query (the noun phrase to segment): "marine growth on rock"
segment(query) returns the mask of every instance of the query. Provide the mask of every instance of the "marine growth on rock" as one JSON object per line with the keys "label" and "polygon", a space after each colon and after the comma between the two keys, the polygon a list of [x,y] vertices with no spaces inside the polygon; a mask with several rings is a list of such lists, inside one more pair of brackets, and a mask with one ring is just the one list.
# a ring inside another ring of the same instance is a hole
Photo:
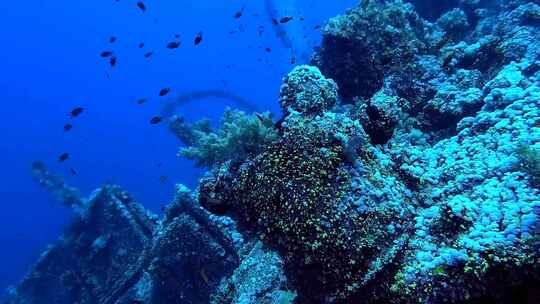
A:
{"label": "marine growth on rock", "polygon": [[[277,100],[283,114],[278,121],[268,113],[247,113],[227,108],[218,128],[206,121],[190,123],[176,116],[169,117],[169,128],[182,143],[179,154],[207,169],[194,191],[177,184],[175,200],[166,208],[162,220],[148,213],[118,187],[105,186],[86,199],[80,198],[39,164],[34,165],[34,177],[67,202],[84,210],[61,240],[42,256],[30,274],[13,290],[13,304],[50,303],[39,299],[43,285],[58,303],[326,303],[540,303],[540,58],[540,2],[522,0],[478,1],[457,0],[436,4],[431,1],[363,0],[355,7],[329,20],[322,30],[323,38],[309,65],[295,66],[284,78]],[[88,223],[104,218],[97,230]],[[73,259],[73,254],[82,254],[82,260]],[[54,274],[52,278],[43,273],[45,269]]]}

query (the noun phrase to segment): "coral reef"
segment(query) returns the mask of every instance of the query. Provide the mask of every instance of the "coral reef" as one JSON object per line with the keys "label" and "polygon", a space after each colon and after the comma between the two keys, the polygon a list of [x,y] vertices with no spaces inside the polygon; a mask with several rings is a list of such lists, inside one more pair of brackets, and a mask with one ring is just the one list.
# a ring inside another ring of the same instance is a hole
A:
{"label": "coral reef", "polygon": [[220,304],[220,303],[243,304],[255,303],[268,304],[280,303],[281,304],[292,304],[296,296],[296,292],[287,289],[288,280],[284,272],[282,259],[277,253],[263,249],[263,245],[260,241],[251,246],[245,246],[250,251],[242,258],[242,262],[229,279],[223,282],[218,292],[214,296],[211,303]]}
{"label": "coral reef", "polygon": [[188,146],[180,149],[179,154],[187,158],[196,160],[198,166],[206,166],[211,167],[217,164],[233,159],[243,160],[249,156],[259,153],[265,146],[269,144],[277,138],[277,134],[274,128],[274,124],[269,113],[258,114],[249,116],[243,112],[236,110],[226,109],[219,129],[215,132],[211,131],[208,121],[201,121],[191,126],[177,118],[173,118],[171,122],[170,128]]}
{"label": "coral reef", "polygon": [[117,299],[119,293],[123,292],[125,283],[138,276],[138,270],[134,266],[139,263],[140,257],[156,226],[157,218],[146,211],[126,193],[115,187],[105,187],[94,192],[88,200],[82,201],[75,218],[65,235],[43,253],[34,267],[13,292],[13,298],[10,303],[106,303],[105,299]]}
{"label": "coral reef", "polygon": [[325,78],[316,67],[303,65],[296,67],[284,78],[279,101],[283,112],[288,113],[292,111],[296,111],[301,113],[313,115],[320,114],[334,106],[337,101],[337,86],[333,80]]}
{"label": "coral reef", "polygon": [[536,149],[528,146],[526,144],[522,144],[518,151],[518,157],[520,162],[520,166],[527,172],[533,185],[538,187],[540,184],[540,149]]}
{"label": "coral reef", "polygon": [[[272,256],[277,263],[270,268],[281,278],[270,275],[261,278],[258,273],[243,274],[242,279],[258,278],[257,282],[269,290],[257,290],[257,296],[272,299],[273,294],[283,293],[284,298],[295,291],[281,290],[286,282],[279,256],[264,248],[246,243],[242,235],[238,233],[234,222],[226,218],[213,216],[196,204],[193,193],[183,185],[178,185],[176,199],[165,209],[165,216],[160,220],[154,215],[146,211],[125,192],[113,185],[98,189],[83,201],[73,221],[59,241],[44,252],[36,264],[18,286],[11,291],[11,300],[7,303],[111,303],[209,303],[211,298],[216,298],[224,278],[243,272],[246,264],[256,264]],[[253,291],[239,288],[235,294],[240,298],[253,297]],[[257,256],[245,257],[242,266],[239,262],[240,253],[249,250],[256,252]],[[255,300],[241,303],[260,303]],[[246,282],[235,282],[242,285]]]}
{"label": "coral reef", "polygon": [[[194,193],[179,184],[176,197],[161,220],[149,214],[118,188],[106,186],[88,199],[79,201],[81,216],[58,243],[50,249],[15,290],[13,303],[42,303],[42,286],[57,303],[422,303],[540,303],[540,168],[540,6],[538,1],[513,0],[489,1],[456,0],[437,4],[431,1],[363,1],[354,9],[329,21],[323,31],[324,39],[312,62],[315,66],[298,66],[285,77],[279,100],[284,116],[277,124],[266,114],[250,115],[227,109],[220,128],[214,131],[207,120],[193,124],[172,116],[169,127],[186,146],[180,153],[209,168]],[[33,172],[53,192],[66,188],[38,164]]]}
{"label": "coral reef", "polygon": [[405,4],[399,0],[393,1],[363,1],[358,8],[350,10],[347,14],[330,19],[328,23],[323,30],[323,40],[321,48],[314,58],[313,63],[320,68],[323,74],[337,82],[340,96],[349,101],[354,97],[368,98],[382,87],[384,76],[393,71],[400,70],[417,54],[422,53],[429,45],[428,33],[430,28],[415,12],[411,4]]}
{"label": "coral reef", "polygon": [[[232,216],[249,231],[255,231],[283,255],[300,302],[361,301],[365,302],[428,303],[475,301],[504,301],[539,280],[538,228],[540,204],[533,152],[525,153],[520,142],[536,148],[539,141],[538,57],[536,50],[540,40],[533,32],[537,24],[519,21],[534,14],[534,3],[517,5],[508,12],[504,6],[488,10],[471,24],[469,6],[464,5],[442,13],[436,24],[419,18],[411,6],[400,1],[363,1],[358,8],[330,21],[324,30],[325,40],[314,61],[326,77],[336,79],[340,95],[348,104],[331,107],[335,103],[325,86],[312,84],[325,81],[316,68],[298,67],[285,77],[280,99],[285,116],[280,127],[280,139],[240,165],[228,163],[212,171],[200,181],[199,198],[202,205]],[[385,39],[397,23],[405,29],[401,36]],[[417,96],[405,87],[411,83],[419,89]],[[524,46],[524,37],[533,37],[532,44]],[[294,81],[299,78],[305,79],[300,86]]]}
{"label": "coral reef", "polygon": [[[227,164],[217,169],[201,181],[199,190],[201,205],[206,206],[209,200],[220,204],[220,210],[231,214],[242,223],[261,232],[265,240],[277,248],[283,255],[290,269],[295,271],[294,281],[303,299],[316,299],[320,301],[333,297],[344,299],[369,285],[376,285],[376,274],[384,272],[384,266],[390,264],[405,243],[400,239],[406,227],[400,224],[408,219],[407,212],[394,203],[380,204],[375,208],[357,209],[354,204],[340,203],[340,201],[351,202],[351,167],[344,163],[345,151],[353,141],[367,143],[368,139],[359,122],[349,118],[344,114],[325,112],[320,116],[314,116],[310,113],[321,113],[329,102],[319,98],[333,98],[334,94],[324,94],[312,99],[321,108],[303,113],[289,111],[281,126],[282,138],[256,157],[245,162],[240,167]],[[370,162],[370,151],[356,144],[361,149],[354,152],[365,157],[362,162]],[[295,100],[305,100],[305,93],[297,90]],[[290,90],[282,90],[283,98],[289,98]],[[387,225],[395,223],[392,233],[387,230]],[[303,70],[318,75],[317,69]],[[286,79],[297,74],[299,70],[294,70]],[[391,174],[385,170],[381,170],[385,176]],[[311,87],[308,82],[308,92]]]}

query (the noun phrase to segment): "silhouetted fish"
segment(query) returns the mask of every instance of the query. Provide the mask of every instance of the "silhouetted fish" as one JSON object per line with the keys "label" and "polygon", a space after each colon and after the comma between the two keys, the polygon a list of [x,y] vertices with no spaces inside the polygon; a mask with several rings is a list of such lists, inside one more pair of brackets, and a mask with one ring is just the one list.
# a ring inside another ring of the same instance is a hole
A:
{"label": "silhouetted fish", "polygon": [[140,43],[139,43],[138,47],[140,48],[144,48],[145,44],[142,42]]}
{"label": "silhouetted fish", "polygon": [[117,62],[117,57],[114,56],[110,58],[109,63],[111,67],[112,67],[116,66]]}
{"label": "silhouetted fish", "polygon": [[244,9],[245,8],[242,8],[234,14],[234,18],[237,19],[241,17],[242,17]]}
{"label": "silhouetted fish", "polygon": [[153,125],[161,123],[163,121],[163,117],[161,116],[157,116],[153,117],[150,121],[150,124],[154,124]]}
{"label": "silhouetted fish", "polygon": [[167,180],[167,176],[162,175],[161,177],[160,175],[160,181],[161,183],[165,183]]}
{"label": "silhouetted fish", "polygon": [[77,172],[72,168],[70,168],[70,171],[72,175],[77,175]]}
{"label": "silhouetted fish", "polygon": [[169,49],[175,49],[179,47],[180,46],[180,42],[176,41],[172,41],[174,42],[169,42],[166,47]]}
{"label": "silhouetted fish", "polygon": [[137,3],[137,7],[139,7],[143,12],[146,11],[146,4],[145,6],[144,2],[140,1],[138,2]]}
{"label": "silhouetted fish", "polygon": [[65,132],[66,132],[70,131],[73,127],[73,125],[69,123],[68,123],[66,124],[65,124],[63,128]]}
{"label": "silhouetted fish", "polygon": [[111,36],[109,39],[109,43],[113,43],[117,41],[115,40],[117,40],[115,36]]}
{"label": "silhouetted fish", "polygon": [[293,18],[292,16],[286,16],[280,19],[280,23],[286,23],[294,19]]}
{"label": "silhouetted fish", "polygon": [[153,54],[153,52],[148,52],[144,54],[144,57],[147,58],[151,57]]}
{"label": "silhouetted fish", "polygon": [[170,91],[170,88],[164,88],[159,91],[159,96],[163,96],[167,95]]}
{"label": "silhouetted fish", "polygon": [[100,53],[100,56],[105,58],[110,56],[114,53],[111,51],[104,51]]}
{"label": "silhouetted fish", "polygon": [[137,104],[141,105],[145,103],[146,103],[147,99],[143,98],[137,100]]}
{"label": "silhouetted fish", "polygon": [[63,153],[58,157],[58,161],[61,162],[63,162],[67,160],[69,157],[69,153]]}
{"label": "silhouetted fish", "polygon": [[200,31],[195,38],[194,41],[195,46],[199,45],[202,41],[203,39],[202,35],[202,31]]}
{"label": "silhouetted fish", "polygon": [[70,113],[71,117],[76,117],[80,115],[84,110],[84,108],[82,107],[77,107],[73,109]]}

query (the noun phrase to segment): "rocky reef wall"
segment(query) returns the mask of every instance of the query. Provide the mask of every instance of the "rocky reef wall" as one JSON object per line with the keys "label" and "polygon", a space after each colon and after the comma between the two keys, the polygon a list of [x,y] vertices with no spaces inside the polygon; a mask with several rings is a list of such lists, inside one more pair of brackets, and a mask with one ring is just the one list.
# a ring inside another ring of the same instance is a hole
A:
{"label": "rocky reef wall", "polygon": [[279,101],[284,116],[275,122],[271,115],[227,110],[217,130],[204,121],[192,124],[172,116],[169,129],[184,143],[180,153],[209,169],[193,193],[179,184],[175,200],[167,207],[161,220],[148,213],[117,187],[104,187],[87,199],[76,198],[73,191],[38,166],[34,174],[43,184],[70,201],[79,216],[58,243],[49,249],[13,293],[13,303],[384,303],[540,303],[540,176],[540,3],[536,1],[449,1],[432,9],[433,1],[363,1],[355,8],[330,20],[323,30],[324,39],[311,64],[295,67],[283,80]]}

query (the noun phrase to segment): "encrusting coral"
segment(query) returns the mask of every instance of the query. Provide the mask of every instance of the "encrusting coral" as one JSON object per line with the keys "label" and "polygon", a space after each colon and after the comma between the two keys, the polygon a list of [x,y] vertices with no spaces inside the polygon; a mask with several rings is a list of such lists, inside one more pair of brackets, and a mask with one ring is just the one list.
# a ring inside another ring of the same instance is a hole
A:
{"label": "encrusting coral", "polygon": [[[202,178],[198,191],[200,204],[233,217],[249,231],[254,232],[282,254],[299,298],[307,302],[424,303],[463,302],[485,299],[505,301],[514,292],[523,292],[528,284],[539,281],[539,194],[534,182],[536,170],[533,153],[519,148],[522,141],[535,148],[540,141],[539,78],[538,57],[533,44],[524,48],[516,33],[496,34],[514,43],[515,49],[496,36],[481,38],[487,22],[493,22],[491,30],[504,31],[520,20],[510,16],[521,16],[532,9],[517,5],[511,13],[486,11],[483,19],[470,19],[471,8],[451,11],[434,25],[418,17],[411,6],[400,1],[363,1],[357,8],[331,21],[324,31],[325,40],[314,61],[321,70],[304,66],[295,68],[284,80],[280,100],[285,116],[280,125],[278,139],[244,162],[225,162]],[[387,25],[403,24],[406,30],[402,36],[389,36]],[[345,103],[339,104],[334,98],[335,84],[324,77],[334,77]],[[521,25],[523,32],[529,33],[535,25]],[[464,34],[472,38],[465,44],[459,40]],[[408,83],[420,90],[406,90]],[[478,24],[477,33],[471,24]]]}
{"label": "encrusting coral", "polygon": [[[123,267],[130,270],[119,282],[101,303],[170,303],[175,300],[238,304],[273,303],[401,303],[540,303],[540,121],[540,2],[521,0],[480,1],[458,0],[439,3],[435,1],[363,0],[357,7],[333,19],[324,27],[322,47],[316,51],[312,66],[297,66],[283,80],[279,100],[284,116],[275,124],[268,113],[249,115],[228,108],[219,128],[214,130],[208,120],[191,124],[172,116],[169,127],[185,145],[179,153],[210,169],[201,179],[195,192],[178,185],[176,201],[165,209],[165,218],[159,222],[145,215],[137,204],[118,189],[101,190],[102,196],[89,200],[103,207],[108,220],[97,226],[116,230],[116,221],[133,230],[139,251],[128,255],[142,258]],[[92,277],[94,268],[67,265],[51,253],[19,287],[16,304],[39,296],[38,284],[46,284],[51,293],[65,286],[86,286],[72,279],[79,269],[85,278]],[[68,254],[81,243],[86,252],[113,253],[103,261],[124,261],[125,252],[110,241],[118,233],[103,231],[89,238],[65,237],[60,245]],[[36,163],[33,174],[54,192],[65,186]],[[54,281],[55,286],[48,285],[38,270],[45,266],[66,274],[70,284]],[[83,222],[78,227],[77,234],[86,227]]]}
{"label": "encrusting coral", "polygon": [[[349,196],[351,177],[347,165],[343,165],[344,152],[350,141],[359,136],[365,137],[363,142],[367,142],[367,137],[358,121],[351,120],[347,115],[312,109],[303,113],[291,110],[281,124],[282,136],[258,155],[239,166],[224,165],[202,179],[199,188],[199,200],[203,206],[208,206],[211,202],[220,204],[220,210],[234,215],[240,222],[261,232],[264,239],[282,252],[290,268],[294,268],[297,274],[296,281],[305,296],[318,297],[311,290],[325,291],[328,297],[335,296],[343,300],[369,284],[373,284],[374,274],[382,271],[374,265],[389,263],[393,258],[393,254],[384,259],[379,256],[386,250],[391,250],[400,233],[399,227],[390,235],[385,228],[389,223],[406,218],[399,209],[389,205],[381,205],[379,209],[360,213],[354,206],[338,203]],[[334,90],[333,94],[317,95],[312,105],[324,107],[333,102],[320,99],[334,97],[336,88],[333,82],[321,79],[317,69],[301,67],[294,70],[285,80],[294,78],[300,70],[314,74],[304,78],[303,87],[311,88],[317,83],[327,84],[319,90],[327,92]],[[290,87],[284,84],[281,97],[300,102],[287,107],[299,109],[306,101],[302,91],[297,91],[297,98],[290,98]],[[314,116],[310,113],[323,113]]]}

